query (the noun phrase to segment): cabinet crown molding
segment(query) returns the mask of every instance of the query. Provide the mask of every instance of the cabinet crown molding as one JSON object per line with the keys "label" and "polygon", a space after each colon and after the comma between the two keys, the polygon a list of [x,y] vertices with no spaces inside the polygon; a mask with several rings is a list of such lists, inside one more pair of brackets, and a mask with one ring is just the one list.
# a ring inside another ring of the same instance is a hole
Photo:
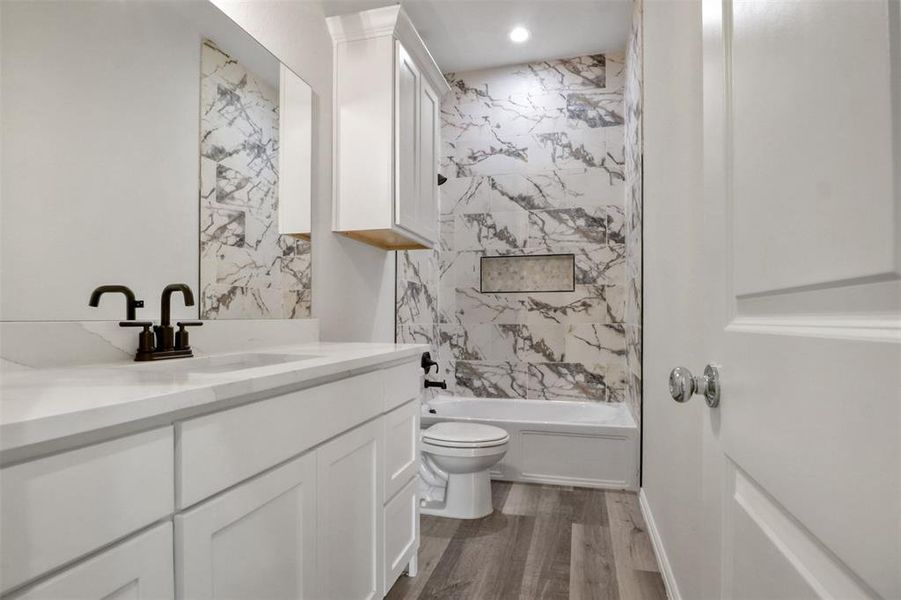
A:
{"label": "cabinet crown molding", "polygon": [[433,57],[401,5],[392,5],[349,14],[329,17],[326,21],[334,45],[353,41],[391,36],[398,40],[416,61],[431,85],[441,97],[451,90]]}

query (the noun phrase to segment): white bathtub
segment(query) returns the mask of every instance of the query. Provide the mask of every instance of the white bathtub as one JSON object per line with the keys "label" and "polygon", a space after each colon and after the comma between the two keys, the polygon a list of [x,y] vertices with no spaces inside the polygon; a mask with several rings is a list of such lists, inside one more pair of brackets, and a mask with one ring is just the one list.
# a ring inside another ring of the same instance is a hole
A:
{"label": "white bathtub", "polygon": [[422,428],[441,421],[469,421],[494,425],[506,429],[511,436],[508,454],[491,472],[492,478],[501,480],[615,489],[638,489],[639,434],[634,420],[623,403],[605,403],[502,399],[465,398],[439,396],[423,406]]}

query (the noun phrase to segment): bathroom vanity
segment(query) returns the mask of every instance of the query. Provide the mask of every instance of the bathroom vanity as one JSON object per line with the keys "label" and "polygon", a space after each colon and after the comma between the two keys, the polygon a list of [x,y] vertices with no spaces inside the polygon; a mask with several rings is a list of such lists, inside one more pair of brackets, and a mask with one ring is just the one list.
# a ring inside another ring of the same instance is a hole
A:
{"label": "bathroom vanity", "polygon": [[418,362],[424,348],[418,345],[313,343],[149,364],[4,371],[0,447],[2,454],[0,517],[4,550],[0,578],[5,598],[208,598],[217,597],[370,598],[383,597],[406,568],[415,575],[419,533],[415,483],[422,374]]}

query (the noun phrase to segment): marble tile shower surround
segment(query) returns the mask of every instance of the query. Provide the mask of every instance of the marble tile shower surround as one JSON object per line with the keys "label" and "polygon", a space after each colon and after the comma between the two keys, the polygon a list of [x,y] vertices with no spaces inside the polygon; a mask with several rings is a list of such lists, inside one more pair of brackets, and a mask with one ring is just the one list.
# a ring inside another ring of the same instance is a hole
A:
{"label": "marble tile shower surround", "polygon": [[252,73],[209,41],[205,41],[202,48],[201,75],[201,146],[200,235],[201,319],[309,318],[311,310],[311,247],[309,242],[278,234],[277,223],[278,147],[278,91]]}
{"label": "marble tile shower surround", "polygon": [[624,103],[626,115],[625,132],[625,162],[626,187],[624,232],[625,236],[626,293],[625,316],[627,380],[626,399],[637,422],[641,421],[642,378],[642,203],[643,199],[642,182],[643,163],[642,128],[642,76],[643,70],[642,47],[642,18],[643,0],[633,0],[632,24],[627,44],[624,96]]}
{"label": "marble tile shower surround", "polygon": [[[440,244],[436,250],[398,252],[397,341],[431,343],[452,393],[469,396],[528,398],[554,400],[625,401],[628,382],[626,310],[625,119],[623,101],[625,62],[624,55],[606,54],[446,75],[452,90],[442,102],[442,171],[449,179],[440,189]],[[481,293],[479,264],[482,256],[538,256],[549,254],[573,254],[575,266],[575,287],[572,292]]]}

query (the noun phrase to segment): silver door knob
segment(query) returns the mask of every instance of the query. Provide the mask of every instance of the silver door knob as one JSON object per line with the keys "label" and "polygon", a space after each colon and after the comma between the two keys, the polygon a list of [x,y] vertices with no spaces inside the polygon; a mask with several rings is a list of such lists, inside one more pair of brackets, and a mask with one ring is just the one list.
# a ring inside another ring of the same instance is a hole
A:
{"label": "silver door knob", "polygon": [[705,368],[703,375],[697,377],[692,375],[688,368],[678,367],[672,370],[669,377],[670,394],[676,402],[682,403],[686,402],[695,394],[703,395],[708,406],[712,408],[719,404],[721,391],[719,375],[717,368],[708,364]]}

